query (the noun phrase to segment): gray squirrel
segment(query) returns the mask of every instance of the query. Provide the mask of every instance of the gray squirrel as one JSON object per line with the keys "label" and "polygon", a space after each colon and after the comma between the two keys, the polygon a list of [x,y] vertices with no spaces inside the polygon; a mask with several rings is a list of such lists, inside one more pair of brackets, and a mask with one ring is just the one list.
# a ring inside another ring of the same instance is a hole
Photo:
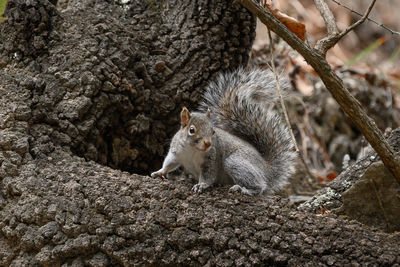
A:
{"label": "gray squirrel", "polygon": [[[257,195],[263,193],[270,194],[280,190],[294,171],[296,153],[287,127],[279,114],[270,108],[279,98],[273,73],[266,70],[240,68],[230,73],[220,74],[215,82],[211,82],[206,89],[204,96],[204,101],[200,104],[199,111],[190,113],[184,106],[181,112],[181,127],[172,139],[169,151],[164,161],[161,169],[151,174],[152,178],[163,177],[169,172],[181,166],[188,172],[198,179],[198,183],[193,186],[192,190],[198,193],[215,184],[231,184],[229,191],[236,191],[250,195]],[[281,87],[285,90],[288,84],[284,79],[280,78]]]}

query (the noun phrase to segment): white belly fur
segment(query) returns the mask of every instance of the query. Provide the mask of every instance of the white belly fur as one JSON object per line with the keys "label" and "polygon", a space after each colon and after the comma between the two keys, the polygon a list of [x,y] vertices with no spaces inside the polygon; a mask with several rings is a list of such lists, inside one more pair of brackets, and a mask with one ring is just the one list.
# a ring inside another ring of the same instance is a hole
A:
{"label": "white belly fur", "polygon": [[199,179],[199,176],[201,172],[201,165],[202,165],[204,161],[204,157],[205,153],[200,151],[195,148],[191,147],[187,149],[186,149],[180,153],[179,158],[179,163],[183,166],[186,171],[193,175],[197,179]]}

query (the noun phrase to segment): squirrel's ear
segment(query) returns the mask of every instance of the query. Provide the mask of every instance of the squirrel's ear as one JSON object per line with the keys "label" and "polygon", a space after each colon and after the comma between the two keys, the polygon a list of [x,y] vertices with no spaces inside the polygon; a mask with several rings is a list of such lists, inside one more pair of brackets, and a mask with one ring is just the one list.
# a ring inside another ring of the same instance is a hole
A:
{"label": "squirrel's ear", "polygon": [[210,117],[211,112],[209,108],[208,107],[206,114],[206,115],[209,119]]}
{"label": "squirrel's ear", "polygon": [[181,117],[181,124],[182,128],[186,126],[191,116],[191,115],[187,108],[185,107],[183,107],[183,108],[180,115]]}

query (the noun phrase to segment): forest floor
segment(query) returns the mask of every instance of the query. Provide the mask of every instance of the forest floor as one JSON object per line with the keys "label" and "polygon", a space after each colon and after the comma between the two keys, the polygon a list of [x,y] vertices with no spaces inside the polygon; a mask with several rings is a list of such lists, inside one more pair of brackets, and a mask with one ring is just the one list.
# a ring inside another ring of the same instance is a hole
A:
{"label": "forest floor", "polygon": [[[287,73],[291,79],[293,90],[287,99],[287,103],[292,126],[301,152],[305,158],[306,166],[306,174],[298,176],[288,190],[289,194],[296,195],[304,195],[298,201],[306,199],[306,195],[311,195],[331,181],[343,170],[343,165],[347,166],[367,153],[370,149],[362,135],[340,109],[338,105],[324,87],[317,75],[305,61],[284,42],[278,41],[274,47],[275,62],[280,72]],[[367,110],[368,114],[376,121],[380,129],[387,132],[400,126],[400,35],[391,32],[371,22],[366,22],[350,33],[328,52],[327,58],[332,67],[344,81],[348,88]],[[307,40],[311,45],[326,35],[325,25],[313,2],[309,0],[300,1],[275,1],[276,7],[284,13],[296,18],[306,26]],[[256,39],[253,46],[250,64],[267,69],[270,64],[270,57],[268,31],[265,25],[258,21]],[[400,14],[390,11],[400,7],[400,1],[378,1],[370,16],[374,20],[383,24],[393,31],[399,31]],[[343,29],[358,19],[358,16],[332,1],[327,1],[335,16],[339,29]],[[350,8],[361,13],[366,9],[369,3],[365,1],[354,1],[345,4]],[[303,180],[304,175],[309,178]],[[276,43],[277,38],[273,35]]]}

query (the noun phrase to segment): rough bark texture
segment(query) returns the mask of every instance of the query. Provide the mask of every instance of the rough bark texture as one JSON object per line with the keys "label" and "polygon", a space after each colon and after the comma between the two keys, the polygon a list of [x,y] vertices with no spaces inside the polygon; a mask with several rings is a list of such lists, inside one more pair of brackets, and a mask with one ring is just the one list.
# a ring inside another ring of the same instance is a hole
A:
{"label": "rough bark texture", "polygon": [[[343,171],[339,176],[309,200],[301,205],[299,209],[315,212],[319,212],[322,210],[331,210],[338,214],[346,215],[351,218],[372,226],[378,227],[385,230],[396,231],[400,231],[400,220],[399,216],[400,198],[399,200],[400,187],[393,176],[385,169],[376,153],[371,148],[366,155]],[[396,152],[400,151],[400,127],[392,132],[388,140],[389,144],[394,148]],[[374,182],[375,191],[371,184],[371,178]],[[383,202],[381,208],[379,201]]]}
{"label": "rough bark texture", "polygon": [[162,181],[121,172],[90,162],[57,149],[47,157],[37,160],[33,163],[20,166],[20,175],[5,185],[7,199],[1,215],[0,234],[1,260],[0,265],[27,266],[37,265],[52,266],[66,265],[81,266],[85,264],[90,266],[175,265],[201,265],[206,264],[223,266],[260,264],[291,265],[341,265],[353,263],[389,264],[400,263],[400,236],[384,234],[365,229],[359,224],[328,216],[319,217],[315,215],[295,211],[286,201],[270,197],[251,197],[227,193],[228,188],[217,188],[200,195],[190,194],[191,183],[183,181]]}
{"label": "rough bark texture", "polygon": [[191,183],[183,181],[162,181],[121,172],[78,158],[58,148],[47,156],[32,163],[19,165],[19,176],[4,180],[4,193],[0,238],[1,250],[1,265],[27,266],[34,265],[56,266],[66,263],[78,266],[85,264],[92,266],[147,264],[152,265],[201,265],[206,263],[226,266],[234,264],[283,264],[297,265],[321,263],[327,265],[341,265],[352,262],[382,264],[400,263],[400,236],[393,236],[364,229],[359,224],[342,220],[329,216],[319,217],[312,214],[297,212],[284,201],[276,198],[256,197],[228,194],[228,188],[217,188],[200,195],[190,194]]}
{"label": "rough bark texture", "polygon": [[175,115],[181,103],[193,105],[197,100],[202,86],[217,71],[245,62],[253,34],[253,18],[246,12],[226,1],[133,1],[126,3],[110,1],[70,1],[65,11],[59,12],[48,1],[36,0],[27,1],[15,0],[9,2],[8,21],[0,26],[0,212],[0,266],[74,266],[191,265],[310,264],[341,265],[353,263],[369,263],[379,265],[400,264],[400,237],[364,229],[361,225],[329,216],[322,217],[297,211],[284,200],[271,197],[252,197],[228,194],[226,188],[217,188],[198,196],[190,193],[191,183],[186,181],[161,181],[112,169],[101,164],[142,172],[154,167],[158,160],[152,158],[163,153],[163,143],[177,124]]}
{"label": "rough bark texture", "polygon": [[50,126],[52,130],[49,141],[56,145],[68,146],[76,154],[106,165],[138,173],[148,173],[160,165],[170,138],[178,125],[178,114],[183,106],[193,107],[200,99],[201,92],[209,80],[219,71],[235,68],[247,62],[249,50],[254,37],[255,19],[245,9],[226,1],[205,0],[201,1],[70,1],[63,4],[66,8],[58,12],[52,4],[44,0],[22,1],[10,1],[6,15],[10,19],[0,27],[1,44],[0,49],[2,71],[11,74],[10,68],[17,73],[26,72],[18,82],[31,92],[29,107],[33,116],[29,120],[32,125]]}
{"label": "rough bark texture", "polygon": [[348,190],[342,194],[343,204],[341,208],[335,212],[342,214],[368,225],[377,226],[390,232],[395,231],[400,231],[400,187],[391,173],[387,170],[381,160],[379,162],[371,164],[360,179]]}

